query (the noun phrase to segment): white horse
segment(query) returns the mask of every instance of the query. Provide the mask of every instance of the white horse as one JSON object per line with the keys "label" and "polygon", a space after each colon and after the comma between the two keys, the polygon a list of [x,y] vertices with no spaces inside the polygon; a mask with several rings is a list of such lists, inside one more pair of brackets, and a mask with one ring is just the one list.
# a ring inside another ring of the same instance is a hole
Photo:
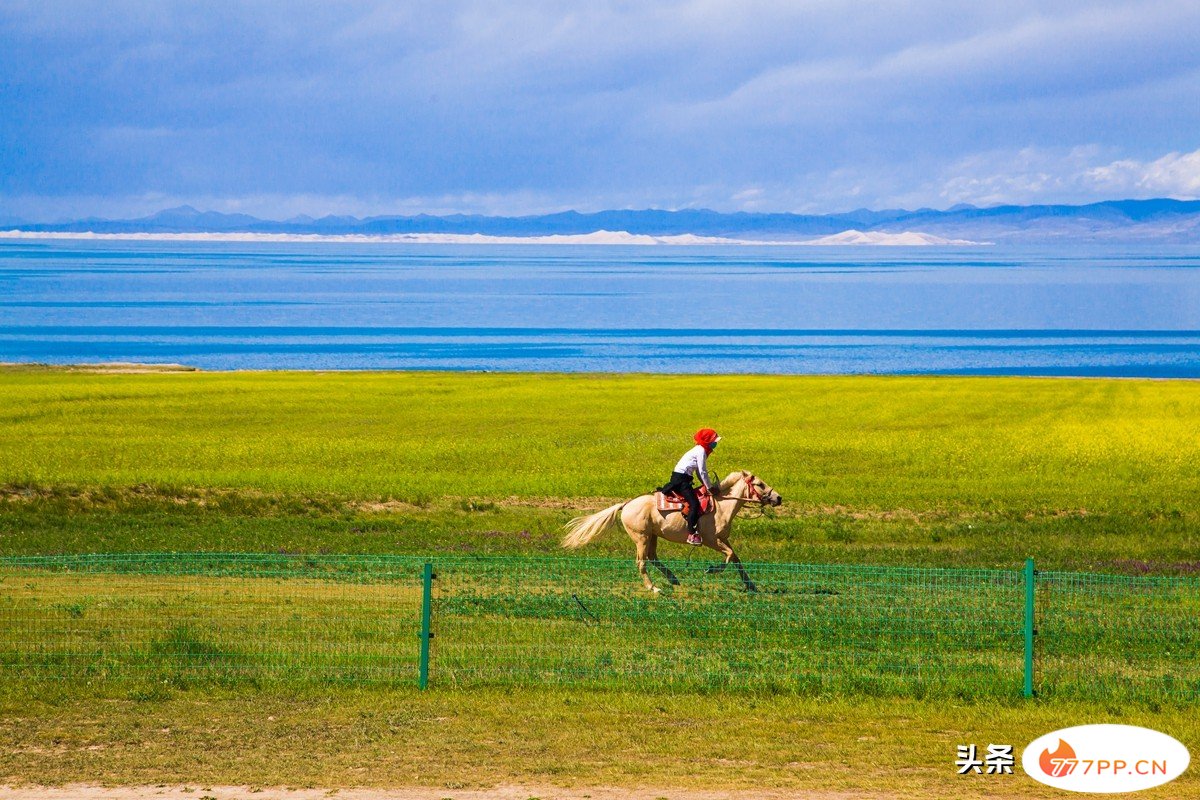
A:
{"label": "white horse", "polygon": [[[657,510],[655,498],[651,492],[590,515],[574,518],[565,527],[568,532],[562,540],[562,546],[573,549],[581,547],[615,525],[618,518],[636,546],[638,569],[648,590],[658,592],[648,573],[647,562],[654,565],[672,585],[678,585],[678,578],[657,557],[657,538],[685,544],[688,534],[687,523],[682,511],[663,513]],[[728,541],[733,520],[747,502],[757,502],[763,505],[779,506],[782,502],[781,495],[753,474],[745,471],[734,471],[721,482],[714,511],[700,518],[699,529],[704,545],[725,555],[725,563],[710,568],[710,572],[720,572],[731,563],[736,566],[747,591],[757,590]]]}

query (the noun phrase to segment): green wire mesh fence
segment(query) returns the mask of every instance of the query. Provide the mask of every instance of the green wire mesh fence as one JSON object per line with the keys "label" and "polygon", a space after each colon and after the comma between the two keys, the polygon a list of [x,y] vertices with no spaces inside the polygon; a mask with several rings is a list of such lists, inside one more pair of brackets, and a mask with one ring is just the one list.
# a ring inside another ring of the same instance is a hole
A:
{"label": "green wire mesh fence", "polygon": [[1200,582],[1194,578],[1134,577],[1082,573],[1040,572],[1036,581],[1038,633],[1035,651],[1038,694],[1118,701],[1132,698],[1200,700]]}
{"label": "green wire mesh fence", "polygon": [[785,691],[888,694],[1020,694],[1023,659],[1021,574],[1016,572],[758,564],[747,567],[759,591],[748,595],[733,568],[713,575],[700,563],[669,565],[681,583],[657,596],[645,591],[628,562],[565,560],[554,562],[436,563],[433,660],[437,682],[452,685],[496,684],[614,686],[650,689]]}
{"label": "green wire mesh fence", "polygon": [[572,558],[306,556],[209,554],[0,558],[0,668],[7,678],[169,682],[325,683],[460,686],[558,686],[652,690],[1014,698],[1034,687],[1040,696],[1190,702],[1200,699],[1200,581],[1038,572],[1030,594],[1027,570],[967,570],[776,564],[746,565],[758,591],[748,594],[734,569],[717,572],[709,561],[668,562],[678,585],[659,575],[662,594],[646,593],[630,561]]}
{"label": "green wire mesh fence", "polygon": [[0,560],[0,666],[13,677],[168,682],[179,686],[199,682],[275,682],[410,683],[419,665],[415,634],[420,608],[420,561],[346,556],[294,557],[266,555],[196,554],[139,555],[14,558]]}

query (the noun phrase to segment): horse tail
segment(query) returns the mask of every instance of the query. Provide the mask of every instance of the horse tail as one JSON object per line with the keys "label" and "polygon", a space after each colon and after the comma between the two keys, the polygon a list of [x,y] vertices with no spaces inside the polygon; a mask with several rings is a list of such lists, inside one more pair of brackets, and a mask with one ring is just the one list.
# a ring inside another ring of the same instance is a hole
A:
{"label": "horse tail", "polygon": [[574,549],[582,547],[601,534],[617,524],[620,513],[627,503],[623,502],[593,514],[574,518],[564,526],[567,531],[561,543],[564,548]]}

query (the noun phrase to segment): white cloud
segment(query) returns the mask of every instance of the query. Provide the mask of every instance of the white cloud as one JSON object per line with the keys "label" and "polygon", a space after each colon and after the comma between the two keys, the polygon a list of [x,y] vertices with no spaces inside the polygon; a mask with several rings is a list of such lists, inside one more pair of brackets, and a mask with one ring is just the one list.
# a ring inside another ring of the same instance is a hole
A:
{"label": "white cloud", "polygon": [[1095,146],[1084,146],[1061,150],[1028,147],[1014,152],[995,151],[976,154],[957,160],[943,169],[936,195],[940,206],[967,203],[983,206],[1045,202],[1078,202],[1089,198],[1080,178],[1094,163],[1101,150]]}
{"label": "white cloud", "polygon": [[[925,176],[897,174],[874,182],[878,205],[913,207],[924,205],[945,208],[962,202],[980,206],[1050,203],[1082,204],[1110,199],[1140,199],[1158,197],[1189,199],[1200,197],[1200,150],[1189,153],[1172,152],[1153,160],[1114,158],[1114,148],[1092,144],[1070,148],[1048,148],[1028,147],[1017,150],[990,150],[956,159]],[[889,185],[896,190],[894,194],[886,194]]]}
{"label": "white cloud", "polygon": [[1172,152],[1150,162],[1127,159],[1120,160],[1088,170],[1084,176],[1101,193],[1140,197],[1165,196],[1180,199],[1200,199],[1200,149],[1189,153]]}
{"label": "white cloud", "polygon": [[17,217],[31,221],[50,221],[94,215],[118,218],[143,216],[168,207],[189,204],[201,209],[279,219],[300,215],[398,215],[472,213],[490,215],[530,215],[574,209],[583,213],[616,208],[710,208],[721,211],[824,213],[862,208],[946,208],[963,202],[979,206],[1049,203],[1083,204],[1108,199],[1171,197],[1179,199],[1200,199],[1200,151],[1172,152],[1153,159],[1117,158],[1113,148],[1089,145],[1057,149],[1028,147],[1017,150],[988,150],[941,164],[933,160],[871,167],[855,166],[812,171],[791,179],[737,184],[716,181],[692,186],[685,192],[669,185],[630,187],[627,191],[593,192],[583,196],[574,191],[518,190],[503,192],[457,192],[399,196],[358,193],[260,193],[231,195],[152,192],[124,196],[74,195],[66,196],[0,195],[0,217]]}

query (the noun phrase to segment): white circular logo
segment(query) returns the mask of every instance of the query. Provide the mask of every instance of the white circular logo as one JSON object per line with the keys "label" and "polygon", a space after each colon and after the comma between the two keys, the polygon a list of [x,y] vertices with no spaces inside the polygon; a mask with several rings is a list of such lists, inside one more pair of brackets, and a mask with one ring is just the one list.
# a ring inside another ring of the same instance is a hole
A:
{"label": "white circular logo", "polygon": [[1190,755],[1186,747],[1169,735],[1153,730],[1134,726],[1111,724],[1093,724],[1062,729],[1042,736],[1030,743],[1023,752],[1022,763],[1025,772],[1036,780],[1050,786],[1071,791],[1097,793],[1133,792],[1165,784],[1182,774],[1189,765]]}

